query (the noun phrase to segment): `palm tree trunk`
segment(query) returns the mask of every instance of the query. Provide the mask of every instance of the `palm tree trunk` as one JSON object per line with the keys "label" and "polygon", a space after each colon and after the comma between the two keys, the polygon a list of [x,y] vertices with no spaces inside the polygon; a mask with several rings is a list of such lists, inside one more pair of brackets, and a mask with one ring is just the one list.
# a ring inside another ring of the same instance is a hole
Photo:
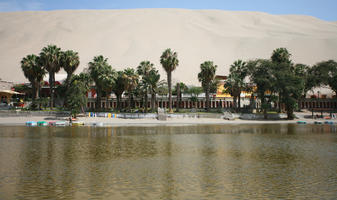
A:
{"label": "palm tree trunk", "polygon": [[265,103],[265,98],[262,98],[261,101],[261,107],[263,111],[264,117],[264,119],[267,119],[267,109]]}
{"label": "palm tree trunk", "polygon": [[[37,83],[37,99],[41,100],[40,99],[40,93],[41,83],[39,80]],[[38,109],[41,110],[41,101],[38,101]]]}
{"label": "palm tree trunk", "polygon": [[278,101],[278,111],[280,114],[282,110],[281,107],[281,95],[279,92]]}
{"label": "palm tree trunk", "polygon": [[41,84],[41,81],[38,81],[37,88],[37,97],[39,100],[40,96]]}
{"label": "palm tree trunk", "polygon": [[34,103],[36,98],[37,98],[37,94],[36,81],[32,82],[31,81],[33,93],[32,98],[33,103]]}
{"label": "palm tree trunk", "polygon": [[181,96],[180,87],[180,83],[178,83],[177,86],[177,97],[176,101],[177,103],[176,112],[179,112],[180,106]]}
{"label": "palm tree trunk", "polygon": [[239,94],[238,99],[238,111],[240,111],[241,107],[241,98]]}
{"label": "palm tree trunk", "polygon": [[121,109],[120,105],[121,95],[116,95],[117,99],[117,110],[120,111]]}
{"label": "palm tree trunk", "polygon": [[51,111],[53,109],[54,99],[54,93],[53,88],[54,90],[54,85],[53,78],[54,74],[55,73],[51,72],[49,74],[49,78],[50,94],[50,107]]}
{"label": "palm tree trunk", "polygon": [[208,113],[210,105],[209,104],[209,88],[210,87],[206,86],[207,87],[205,92],[206,94],[206,110]]}
{"label": "palm tree trunk", "polygon": [[101,93],[100,88],[99,90],[97,86],[95,87],[97,88],[96,93],[97,97],[96,98],[96,109],[100,109],[101,107]]}
{"label": "palm tree trunk", "polygon": [[170,70],[167,74],[168,84],[169,100],[169,113],[172,113],[173,112],[172,107],[172,97],[171,82],[171,77],[172,73]]}
{"label": "palm tree trunk", "polygon": [[106,98],[106,100],[105,109],[109,108],[109,95],[107,93]]}
{"label": "palm tree trunk", "polygon": [[294,118],[293,112],[294,108],[293,110],[294,107],[290,105],[287,105],[286,103],[285,108],[286,106],[287,116],[288,121],[289,120],[293,120]]}
{"label": "palm tree trunk", "polygon": [[234,94],[233,99],[234,108],[237,112],[237,96],[235,95]]}
{"label": "palm tree trunk", "polygon": [[148,88],[146,88],[145,97],[145,113],[149,112],[148,111]]}
{"label": "palm tree trunk", "polygon": [[151,111],[153,112],[155,109],[155,94],[152,90],[151,95]]}
{"label": "palm tree trunk", "polygon": [[70,85],[70,81],[71,79],[72,73],[67,73],[67,77],[64,84],[65,84],[65,94],[67,95],[64,95],[64,106],[67,106],[67,97],[69,94],[68,95],[68,90]]}
{"label": "palm tree trunk", "polygon": [[37,90],[36,85],[36,81],[32,81],[34,82],[31,82],[32,90],[32,109],[34,109],[35,111],[36,107],[36,96]]}
{"label": "palm tree trunk", "polygon": [[128,112],[131,112],[131,93],[129,90],[128,94],[129,92],[128,97]]}

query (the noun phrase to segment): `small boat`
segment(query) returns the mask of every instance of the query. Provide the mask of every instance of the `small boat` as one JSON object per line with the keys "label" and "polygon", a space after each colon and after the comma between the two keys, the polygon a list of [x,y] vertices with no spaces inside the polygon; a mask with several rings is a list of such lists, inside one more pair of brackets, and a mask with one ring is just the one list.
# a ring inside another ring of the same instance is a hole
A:
{"label": "small boat", "polygon": [[103,126],[104,125],[103,122],[93,122],[93,124],[91,125],[96,126]]}
{"label": "small boat", "polygon": [[56,123],[55,121],[55,126],[64,126],[68,125],[68,122],[64,121],[57,121]]}
{"label": "small boat", "polygon": [[297,121],[297,124],[307,124],[307,122],[305,121]]}
{"label": "small boat", "polygon": [[50,123],[49,121],[49,126],[55,126],[56,121],[55,123],[55,121],[51,121]]}
{"label": "small boat", "polygon": [[323,122],[319,121],[315,121],[314,124],[323,124]]}
{"label": "small boat", "polygon": [[335,124],[331,121],[325,121],[324,124],[331,124],[329,125]]}
{"label": "small boat", "polygon": [[71,125],[74,126],[80,126],[84,125],[84,122],[80,121],[75,121],[71,122]]}
{"label": "small boat", "polygon": [[26,124],[26,126],[37,126],[37,122],[33,121],[27,121]]}
{"label": "small boat", "polygon": [[48,123],[45,121],[38,121],[37,124],[39,126],[48,126]]}

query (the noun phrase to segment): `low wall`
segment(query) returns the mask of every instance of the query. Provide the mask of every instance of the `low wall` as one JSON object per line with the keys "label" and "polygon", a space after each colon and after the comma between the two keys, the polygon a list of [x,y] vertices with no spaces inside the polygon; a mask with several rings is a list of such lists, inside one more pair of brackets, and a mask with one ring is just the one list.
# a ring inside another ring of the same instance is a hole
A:
{"label": "low wall", "polygon": [[[264,115],[262,114],[242,114],[238,117],[241,119],[246,120],[262,120],[264,119]],[[287,118],[287,115],[285,114],[267,114],[267,119],[276,120],[278,119]]]}
{"label": "low wall", "polygon": [[[172,114],[166,114],[168,118],[215,118],[222,119],[226,118],[231,119],[237,119],[239,118],[245,120],[264,120],[264,114],[242,114],[230,113],[230,117],[226,116],[222,113],[174,113]],[[12,117],[21,116],[25,117],[34,116],[43,116],[64,117],[69,117],[70,112],[65,111],[59,112],[61,111],[15,111],[11,110],[9,111],[0,111],[0,117]],[[114,114],[113,112],[113,117],[111,114],[111,118],[134,119],[156,119],[158,115],[155,113],[122,113]],[[288,116],[285,114],[268,114],[268,119],[274,120],[279,119],[285,118]],[[107,117],[108,113],[104,112],[98,112],[92,116],[99,117]],[[85,116],[89,116],[89,113],[86,113]]]}
{"label": "low wall", "polygon": [[64,111],[60,112],[62,111],[25,111],[17,110],[19,111],[11,110],[7,110],[5,111],[0,111],[0,117],[17,117],[21,116],[25,117],[34,116],[43,116],[64,117],[68,117],[70,116],[70,112]]}
{"label": "low wall", "polygon": [[143,118],[149,119],[153,119],[157,118],[157,114],[153,113],[119,113],[118,115],[117,113],[117,118],[130,119],[145,119]]}
{"label": "low wall", "polygon": [[[223,115],[220,113],[175,113],[171,114],[164,114],[169,118],[223,118]],[[119,113],[114,115],[112,118],[133,119],[155,119],[159,116],[158,115],[157,113]],[[92,112],[95,113],[91,116],[94,117],[107,117],[108,115],[108,113],[102,112],[96,112],[98,113]],[[89,113],[86,113],[86,116],[90,116]]]}
{"label": "low wall", "polygon": [[166,115],[170,118],[223,118],[223,114],[221,113],[176,113],[178,114],[172,113],[174,114],[168,114]]}

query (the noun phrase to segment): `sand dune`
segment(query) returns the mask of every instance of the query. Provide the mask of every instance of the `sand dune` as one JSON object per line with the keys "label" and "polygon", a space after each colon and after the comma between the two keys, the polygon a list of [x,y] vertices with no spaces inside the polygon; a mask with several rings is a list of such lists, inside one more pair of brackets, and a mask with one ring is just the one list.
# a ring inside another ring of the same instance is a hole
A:
{"label": "sand dune", "polygon": [[25,81],[20,65],[20,61],[25,55],[33,53],[38,54],[43,47],[49,44],[55,44],[64,49],[72,49],[79,52],[81,64],[77,72],[81,72],[95,55],[102,54],[109,58],[109,63],[116,69],[122,69],[128,67],[135,67],[143,60],[151,60],[162,73],[162,78],[167,78],[159,62],[159,58],[164,49],[169,48],[176,50],[181,64],[173,74],[174,81],[183,81],[189,84],[199,84],[197,79],[200,63],[206,60],[213,60],[218,66],[218,74],[227,74],[231,63],[238,59],[269,58],[273,49],[280,47],[287,47],[293,55],[293,60],[300,63],[311,64],[322,60],[331,59],[337,60],[337,23],[324,21],[310,16],[286,15],[272,15],[265,13],[210,10],[156,9],[138,9],[134,10],[77,10],[0,13],[0,64],[1,70],[0,79],[18,82]]}

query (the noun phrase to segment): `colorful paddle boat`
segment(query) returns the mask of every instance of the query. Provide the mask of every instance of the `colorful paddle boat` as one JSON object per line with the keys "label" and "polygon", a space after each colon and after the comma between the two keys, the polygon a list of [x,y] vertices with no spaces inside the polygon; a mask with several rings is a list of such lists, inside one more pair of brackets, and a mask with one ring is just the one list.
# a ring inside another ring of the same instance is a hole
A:
{"label": "colorful paddle boat", "polygon": [[334,124],[333,121],[325,121],[324,124],[334,125],[332,124]]}
{"label": "colorful paddle boat", "polygon": [[71,124],[73,126],[80,126],[84,125],[84,122],[80,121],[72,121]]}
{"label": "colorful paddle boat", "polygon": [[37,124],[39,126],[48,126],[48,123],[45,121],[38,121]]}
{"label": "colorful paddle boat", "polygon": [[55,126],[65,126],[69,124],[68,122],[64,121],[56,121],[55,124]]}
{"label": "colorful paddle boat", "polygon": [[37,126],[37,122],[33,121],[27,121],[26,124],[26,126],[31,126],[29,127]]}

